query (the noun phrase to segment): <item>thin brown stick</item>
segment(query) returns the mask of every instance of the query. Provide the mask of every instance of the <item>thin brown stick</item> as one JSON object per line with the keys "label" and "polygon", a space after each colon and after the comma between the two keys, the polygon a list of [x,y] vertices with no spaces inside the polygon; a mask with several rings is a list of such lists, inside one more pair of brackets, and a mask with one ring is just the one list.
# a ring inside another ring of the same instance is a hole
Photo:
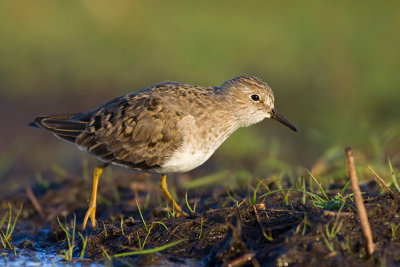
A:
{"label": "thin brown stick", "polygon": [[46,217],[43,211],[42,207],[35,196],[30,186],[26,185],[25,188],[26,192],[28,197],[32,203],[34,207],[39,214],[42,219],[45,219]]}
{"label": "thin brown stick", "polygon": [[348,170],[351,182],[357,209],[360,218],[361,226],[364,238],[366,242],[366,248],[369,255],[372,255],[374,251],[374,246],[372,233],[368,219],[366,210],[361,193],[360,186],[359,188],[358,180],[354,163],[354,159],[351,148],[346,148]]}
{"label": "thin brown stick", "polygon": [[355,214],[352,212],[346,212],[342,211],[339,213],[340,212],[334,211],[332,211],[324,210],[322,216],[333,216],[335,217],[339,215],[340,214],[340,216],[351,216]]}
{"label": "thin brown stick", "polygon": [[324,257],[324,259],[328,259],[337,255],[337,251],[333,251],[331,252]]}
{"label": "thin brown stick", "polygon": [[392,195],[393,193],[393,192],[387,185],[383,179],[369,166],[371,165],[367,165],[368,169],[375,175],[377,181],[382,187],[386,192]]}
{"label": "thin brown stick", "polygon": [[248,252],[234,259],[229,262],[224,264],[223,266],[227,266],[232,267],[242,266],[253,259],[256,253]]}
{"label": "thin brown stick", "polygon": [[253,209],[256,217],[256,219],[262,231],[264,232],[264,229],[262,225],[258,214],[257,209],[255,205],[253,205]]}

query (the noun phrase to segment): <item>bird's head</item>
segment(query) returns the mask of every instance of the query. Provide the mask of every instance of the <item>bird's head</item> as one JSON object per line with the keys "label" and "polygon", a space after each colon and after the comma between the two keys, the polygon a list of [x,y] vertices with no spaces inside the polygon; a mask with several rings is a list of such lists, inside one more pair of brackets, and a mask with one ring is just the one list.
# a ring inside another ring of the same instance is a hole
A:
{"label": "bird's head", "polygon": [[284,117],[276,111],[274,104],[274,96],[270,87],[262,80],[254,76],[240,76],[227,81],[221,85],[221,92],[224,93],[229,100],[234,114],[240,124],[239,127],[245,127],[261,121],[266,118],[272,118],[282,123],[294,131],[297,131],[296,127],[292,124]]}

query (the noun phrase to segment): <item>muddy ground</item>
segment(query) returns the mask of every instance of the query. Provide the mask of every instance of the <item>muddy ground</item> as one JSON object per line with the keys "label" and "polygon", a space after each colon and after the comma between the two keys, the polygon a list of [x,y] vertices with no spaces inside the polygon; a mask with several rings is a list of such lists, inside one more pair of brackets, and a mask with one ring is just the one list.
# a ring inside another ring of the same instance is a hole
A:
{"label": "muddy ground", "polygon": [[[361,184],[375,243],[375,252],[372,257],[367,255],[358,217],[348,189],[344,195],[349,197],[338,215],[338,204],[331,210],[317,207],[308,194],[304,199],[303,192],[285,191],[261,197],[267,190],[265,184],[273,191],[278,186],[266,180],[257,192],[256,203],[252,204],[254,188],[229,192],[223,187],[188,190],[188,202],[192,209],[196,205],[195,211],[191,213],[185,203],[185,189],[178,190],[179,202],[190,215],[186,217],[175,217],[168,211],[159,191],[158,184],[143,177],[133,180],[126,177],[101,182],[97,213],[98,227],[81,230],[81,224],[90,198],[91,182],[78,178],[64,178],[46,186],[39,184],[1,197],[3,215],[7,209],[6,203],[11,203],[14,217],[23,202],[23,207],[11,241],[18,254],[10,249],[1,249],[0,253],[10,264],[22,254],[35,262],[35,253],[44,252],[48,255],[55,255],[58,263],[67,262],[61,256],[69,248],[65,233],[57,221],[57,217],[72,235],[74,213],[77,221],[72,263],[87,265],[94,262],[104,264],[146,266],[153,265],[264,266],[400,266],[400,229],[392,228],[400,224],[400,195],[396,193],[392,195],[380,193],[378,185],[374,182]],[[145,251],[171,244],[175,245],[155,253],[122,257],[113,257],[118,254],[133,251]],[[336,197],[344,185],[331,185],[327,191],[330,198]],[[80,259],[83,243],[77,232],[88,238],[83,257]],[[336,235],[329,237],[326,232],[328,228],[331,232],[334,224],[338,230]],[[136,199],[140,205],[146,226],[140,216]],[[35,198],[39,204],[35,208],[32,202]],[[27,195],[31,188],[34,197]],[[180,187],[171,186],[172,191]],[[283,184],[285,189],[292,186]]]}

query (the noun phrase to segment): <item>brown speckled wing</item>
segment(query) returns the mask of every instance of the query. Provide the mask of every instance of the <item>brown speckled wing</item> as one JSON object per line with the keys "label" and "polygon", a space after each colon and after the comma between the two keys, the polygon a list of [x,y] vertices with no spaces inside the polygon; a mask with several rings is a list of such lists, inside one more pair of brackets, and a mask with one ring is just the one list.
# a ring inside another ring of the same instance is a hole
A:
{"label": "brown speckled wing", "polygon": [[107,162],[123,165],[134,169],[151,171],[152,169],[161,167],[183,143],[183,132],[179,128],[179,121],[187,115],[191,115],[200,118],[209,117],[208,113],[204,113],[210,106],[214,104],[212,99],[204,96],[213,92],[214,88],[207,88],[172,82],[165,82],[146,89],[123,96],[112,100],[90,112],[67,115],[42,116],[35,119],[31,126],[43,128],[52,132],[57,136],[65,140],[76,144],[82,149],[86,150]]}
{"label": "brown speckled wing", "polygon": [[[177,127],[178,119],[174,107],[165,101],[160,94],[150,90],[145,90],[140,92],[124,96],[113,100],[109,102],[92,112],[87,114],[88,122],[86,129],[76,138],[76,143],[81,147],[105,161],[123,165],[132,168],[142,170],[148,170],[159,167],[171,156],[174,151],[182,142],[182,137]],[[84,115],[81,119],[85,120]]]}

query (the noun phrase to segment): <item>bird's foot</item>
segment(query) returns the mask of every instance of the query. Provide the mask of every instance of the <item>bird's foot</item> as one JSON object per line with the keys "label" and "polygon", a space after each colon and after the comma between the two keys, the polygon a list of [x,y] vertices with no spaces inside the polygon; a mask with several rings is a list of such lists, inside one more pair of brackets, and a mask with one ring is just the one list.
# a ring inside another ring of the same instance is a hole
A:
{"label": "bird's foot", "polygon": [[96,204],[91,203],[88,210],[85,215],[82,227],[82,230],[85,230],[87,225],[87,222],[90,216],[92,225],[93,228],[96,227],[97,223],[95,218],[96,208]]}
{"label": "bird's foot", "polygon": [[178,211],[176,214],[176,217],[184,217],[189,215],[186,213],[181,210],[182,211]]}

